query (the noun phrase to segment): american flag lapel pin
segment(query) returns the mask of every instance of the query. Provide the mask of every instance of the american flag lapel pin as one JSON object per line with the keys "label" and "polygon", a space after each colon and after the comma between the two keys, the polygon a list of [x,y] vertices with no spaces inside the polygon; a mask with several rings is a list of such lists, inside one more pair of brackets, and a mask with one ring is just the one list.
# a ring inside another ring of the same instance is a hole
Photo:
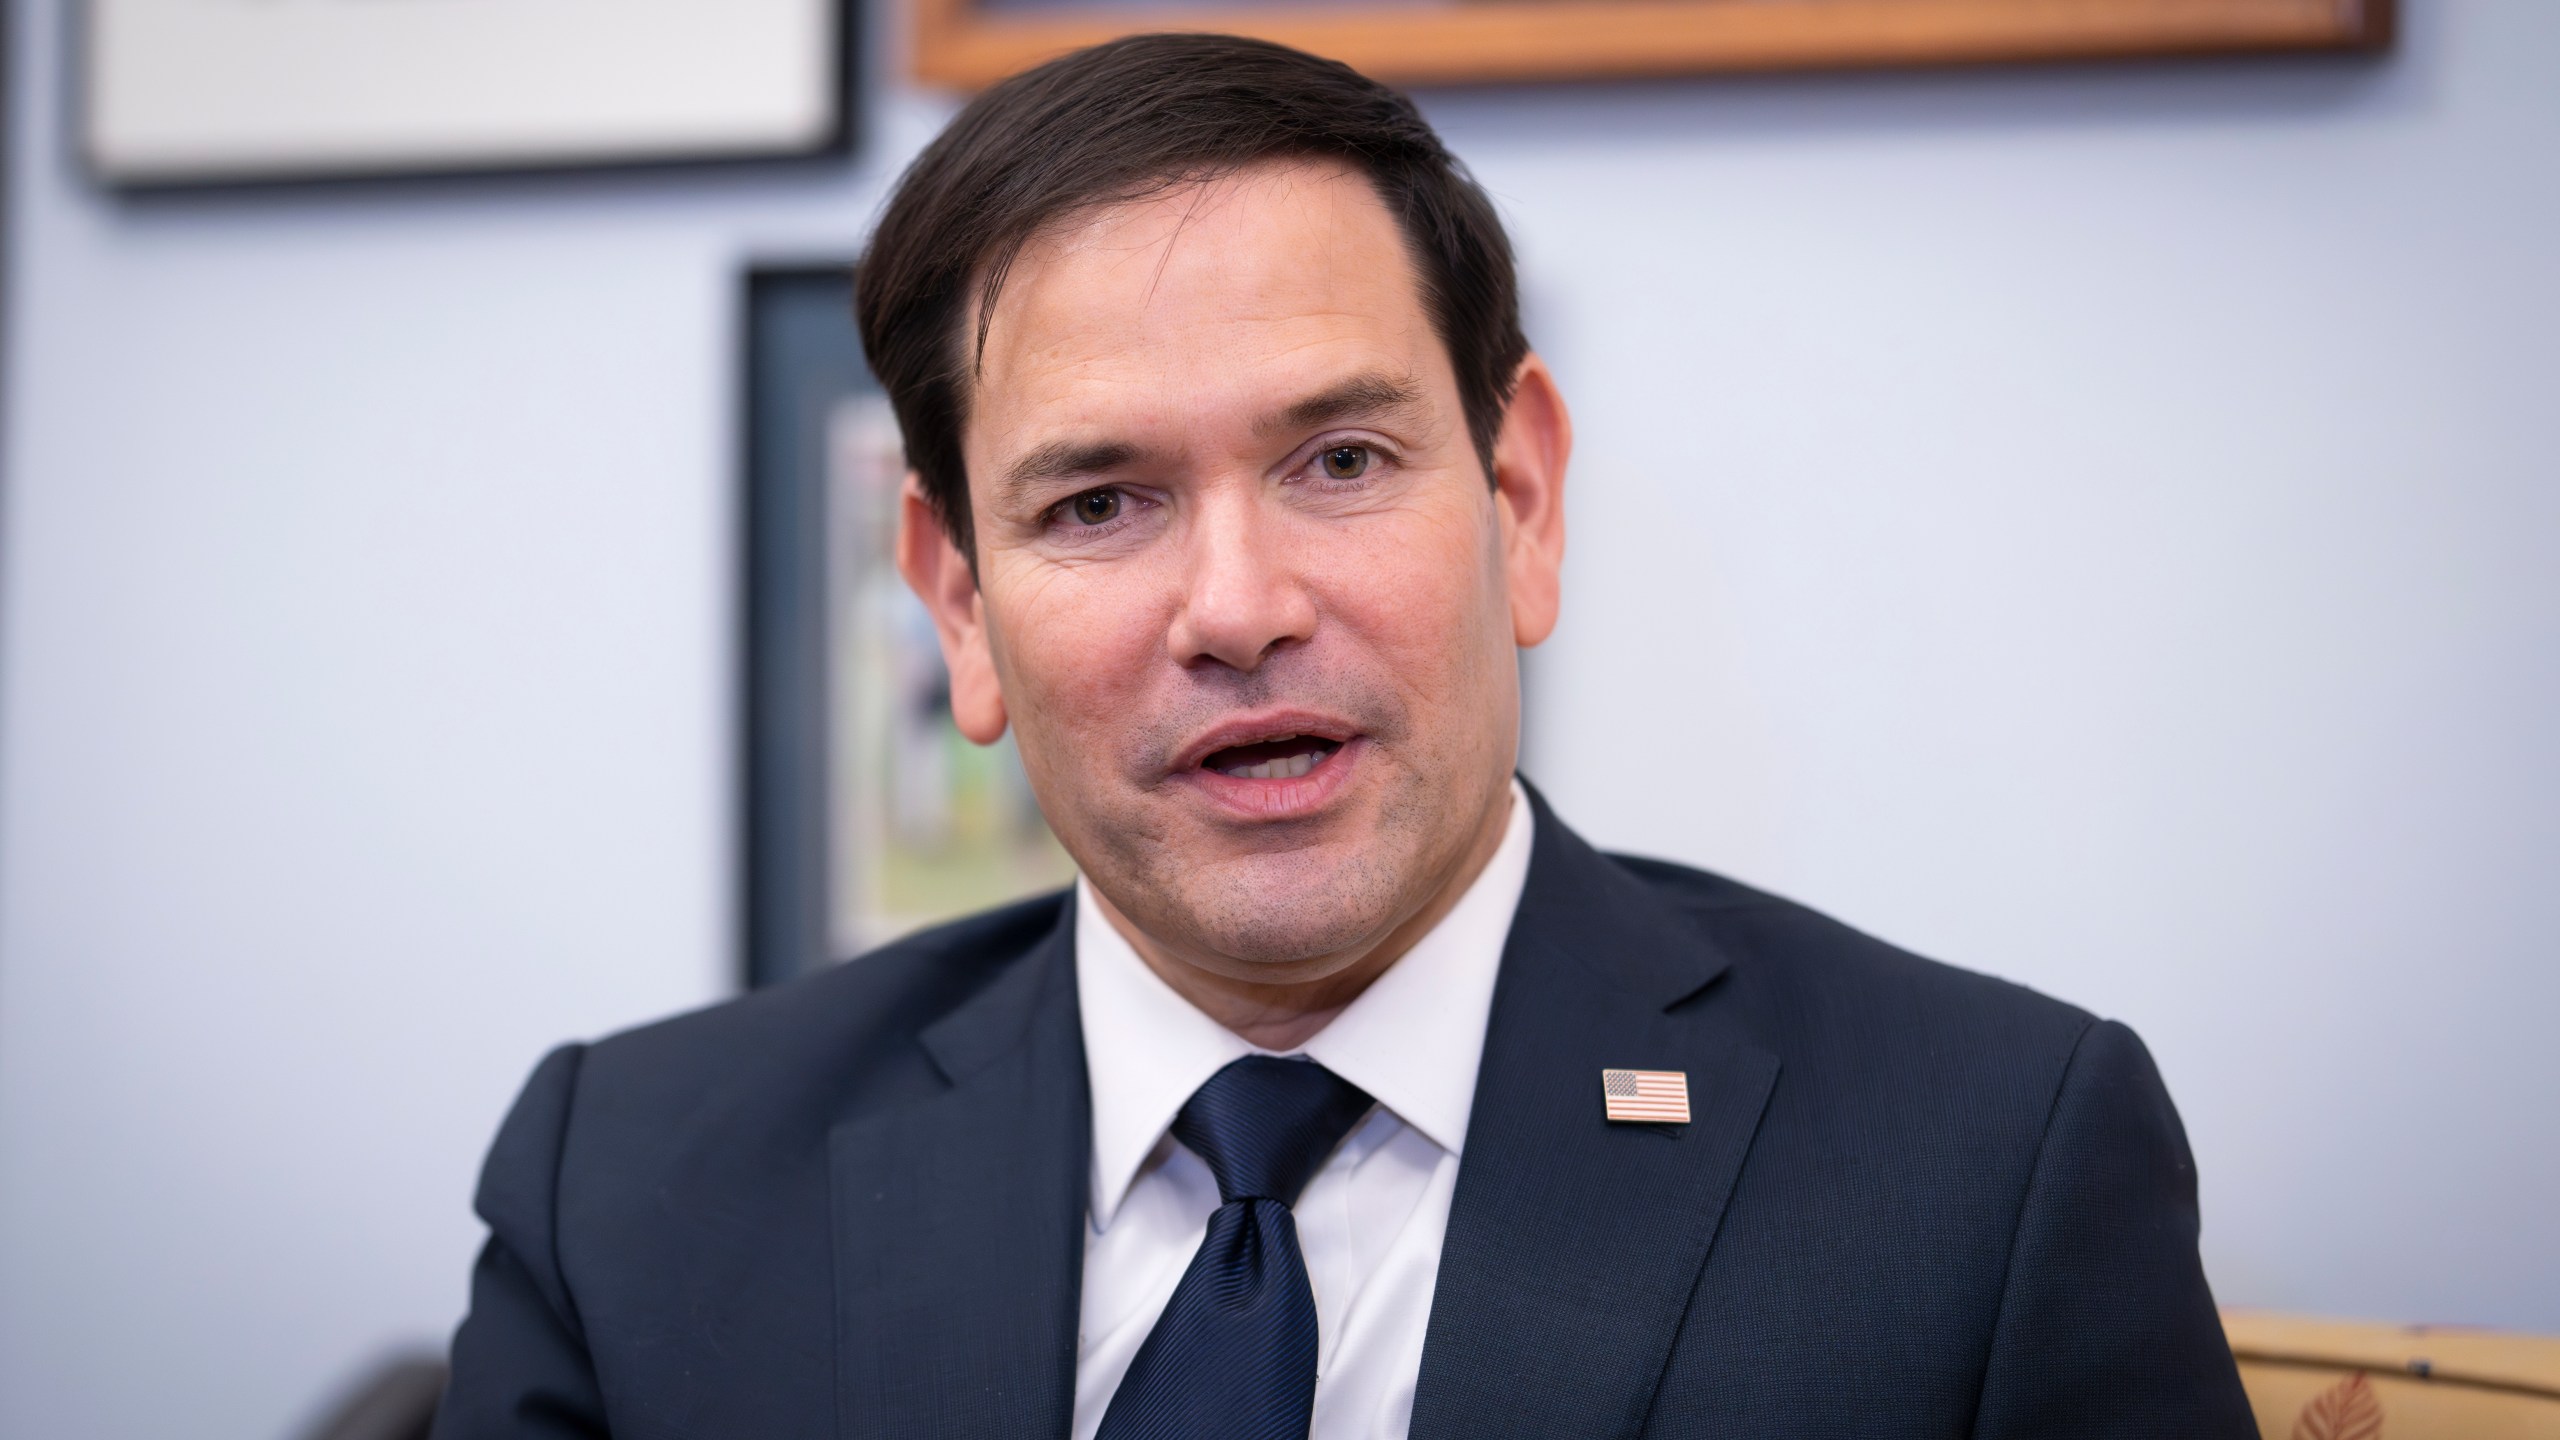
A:
{"label": "american flag lapel pin", "polygon": [[1686,1072],[1604,1069],[1603,1078],[1606,1119],[1611,1122],[1685,1124],[1691,1121]]}

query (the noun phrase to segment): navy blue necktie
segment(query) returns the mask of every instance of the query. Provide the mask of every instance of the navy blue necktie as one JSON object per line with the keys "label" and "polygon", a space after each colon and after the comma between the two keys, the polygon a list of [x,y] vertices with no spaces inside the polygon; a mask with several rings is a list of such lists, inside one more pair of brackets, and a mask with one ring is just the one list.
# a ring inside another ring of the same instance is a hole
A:
{"label": "navy blue necktie", "polygon": [[1097,1436],[1104,1440],[1305,1440],[1310,1427],[1317,1358],[1317,1318],[1290,1207],[1329,1154],[1372,1105],[1371,1097],[1313,1062],[1250,1055],[1226,1066],[1196,1091],[1172,1125],[1175,1137],[1207,1163],[1219,1186],[1222,1205],[1210,1218],[1204,1241],[1114,1394]]}

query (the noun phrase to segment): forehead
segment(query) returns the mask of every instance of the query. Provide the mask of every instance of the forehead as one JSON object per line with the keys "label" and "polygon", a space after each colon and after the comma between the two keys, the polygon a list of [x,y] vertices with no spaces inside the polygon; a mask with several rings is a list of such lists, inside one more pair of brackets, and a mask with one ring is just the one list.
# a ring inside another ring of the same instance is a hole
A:
{"label": "forehead", "polygon": [[970,448],[1061,422],[1151,423],[1270,403],[1278,390],[1319,386],[1348,369],[1410,374],[1425,384],[1450,377],[1402,232],[1364,175],[1337,163],[1294,162],[1258,166],[1213,180],[1182,184],[1141,200],[1079,212],[1032,239],[1009,270],[987,329],[970,420]]}

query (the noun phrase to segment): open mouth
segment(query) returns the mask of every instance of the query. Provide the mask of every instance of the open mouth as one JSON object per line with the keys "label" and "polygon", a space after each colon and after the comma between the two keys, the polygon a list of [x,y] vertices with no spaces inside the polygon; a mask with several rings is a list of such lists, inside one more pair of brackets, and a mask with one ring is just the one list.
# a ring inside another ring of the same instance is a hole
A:
{"label": "open mouth", "polygon": [[1293,779],[1305,776],[1340,750],[1343,742],[1315,735],[1289,735],[1218,750],[1203,759],[1201,767],[1237,779]]}

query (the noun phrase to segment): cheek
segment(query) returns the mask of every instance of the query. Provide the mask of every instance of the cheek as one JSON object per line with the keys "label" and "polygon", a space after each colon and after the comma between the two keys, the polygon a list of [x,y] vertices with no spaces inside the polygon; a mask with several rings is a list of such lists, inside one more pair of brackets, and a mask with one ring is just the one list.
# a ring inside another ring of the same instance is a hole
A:
{"label": "cheek", "polygon": [[1488,503],[1477,507],[1458,501],[1381,518],[1396,522],[1364,528],[1352,544],[1337,536],[1325,559],[1327,607],[1392,662],[1399,679],[1430,709],[1459,708],[1475,704],[1472,691],[1489,660],[1508,652],[1510,631],[1498,531]]}
{"label": "cheek", "polygon": [[993,649],[1001,685],[1027,760],[1038,765],[1054,752],[1133,714],[1130,697],[1145,683],[1149,664],[1162,653],[1163,619],[1152,614],[1147,589],[1126,582],[1138,577],[1109,575],[1107,566],[1081,572],[1044,568],[996,589]]}

